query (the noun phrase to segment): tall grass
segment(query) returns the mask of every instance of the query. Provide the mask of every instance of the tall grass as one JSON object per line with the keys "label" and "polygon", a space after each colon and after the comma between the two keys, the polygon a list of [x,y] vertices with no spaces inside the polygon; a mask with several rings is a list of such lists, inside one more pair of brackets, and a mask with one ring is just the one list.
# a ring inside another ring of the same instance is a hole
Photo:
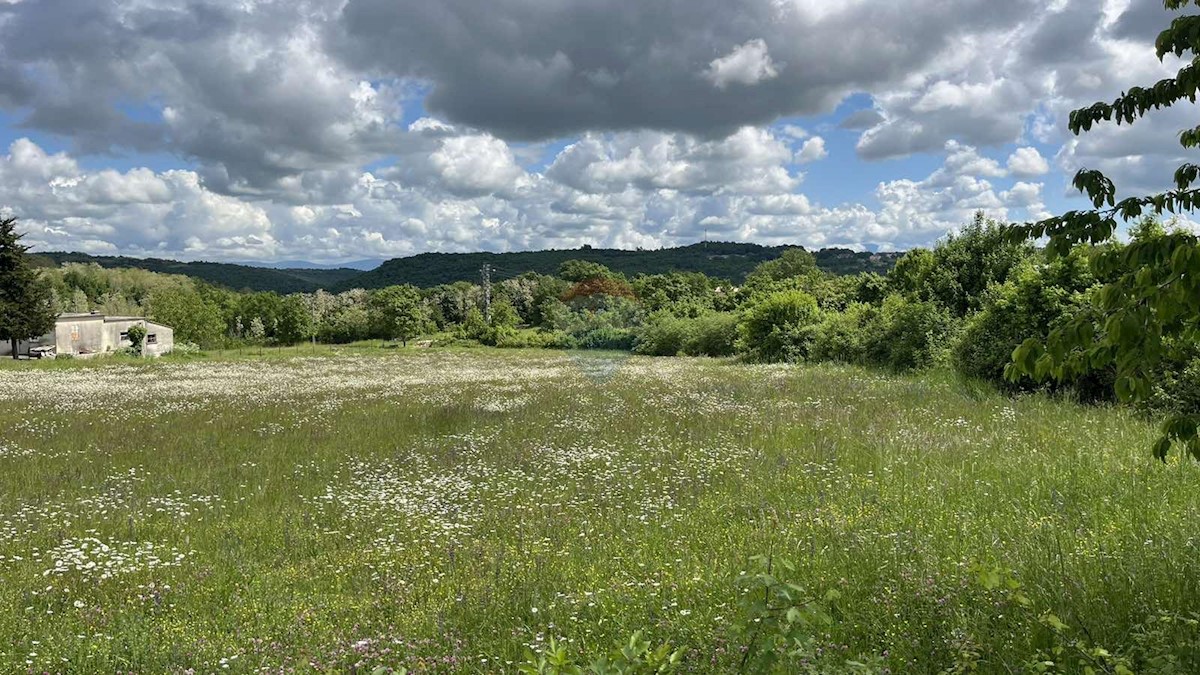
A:
{"label": "tall grass", "polygon": [[[1073,643],[1141,659],[1162,614],[1185,617],[1200,609],[1200,469],[1189,462],[1153,463],[1147,456],[1152,426],[1120,410],[1084,407],[1037,397],[1010,400],[936,374],[902,379],[844,367],[747,366],[711,360],[571,356],[541,352],[399,350],[386,356],[307,354],[301,348],[286,357],[70,364],[0,368],[0,671],[101,672],[347,670],[403,667],[420,672],[507,672],[554,639],[578,654],[602,651],[635,632],[684,648],[684,671],[736,671],[746,644],[737,578],[758,554],[795,562],[790,581],[818,596],[834,590],[829,623],[812,630],[814,654],[840,664],[855,658],[895,672],[936,672],[974,664],[983,672],[1017,672]],[[1173,639],[1166,657],[1190,659],[1183,642]]]}

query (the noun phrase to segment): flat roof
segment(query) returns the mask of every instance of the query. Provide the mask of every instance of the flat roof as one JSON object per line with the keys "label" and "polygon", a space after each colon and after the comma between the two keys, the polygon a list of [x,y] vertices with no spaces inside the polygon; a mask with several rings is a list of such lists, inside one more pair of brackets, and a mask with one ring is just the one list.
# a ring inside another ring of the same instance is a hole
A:
{"label": "flat roof", "polygon": [[125,316],[113,316],[97,313],[65,313],[58,316],[58,320],[73,320],[96,319],[103,319],[107,321],[128,321],[145,320],[145,317]]}
{"label": "flat roof", "polygon": [[137,321],[144,321],[147,323],[169,328],[169,325],[142,317],[134,316],[110,316],[98,313],[64,313],[57,316],[56,322],[68,321],[99,320],[106,322]]}

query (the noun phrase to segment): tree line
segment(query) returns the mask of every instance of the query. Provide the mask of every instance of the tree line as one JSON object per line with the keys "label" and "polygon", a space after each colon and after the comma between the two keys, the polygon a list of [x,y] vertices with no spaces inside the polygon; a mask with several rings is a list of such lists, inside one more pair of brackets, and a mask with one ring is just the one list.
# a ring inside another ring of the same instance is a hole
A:
{"label": "tree line", "polygon": [[[281,294],[312,293],[319,289],[336,292],[358,288],[373,289],[394,285],[410,284],[423,288],[478,278],[481,267],[488,264],[504,269],[554,274],[562,263],[574,259],[596,262],[628,275],[666,271],[695,271],[740,282],[757,264],[777,257],[788,247],[726,242],[704,242],[687,246],[649,250],[625,250],[584,247],[570,250],[549,250],[497,253],[426,253],[387,261],[371,271],[348,268],[319,269],[262,267],[257,265],[207,262],[183,262],[165,259],[94,255],[77,252],[39,252],[34,255],[35,265],[47,268],[56,268],[68,263],[93,263],[109,269],[141,269],[155,272],[188,276],[217,286],[244,291],[273,291]],[[886,272],[901,254],[892,252],[878,253],[855,251],[842,248],[827,248],[814,251],[819,267],[835,274],[850,274],[866,271]]]}
{"label": "tree line", "polygon": [[[409,284],[424,288],[478,278],[479,271],[485,264],[508,270],[554,275],[563,263],[573,260],[597,263],[629,277],[668,271],[699,272],[708,276],[741,282],[759,264],[776,258],[790,247],[728,242],[703,242],[692,245],[654,250],[629,250],[594,248],[589,246],[568,250],[550,250],[498,253],[426,253],[388,261],[373,270],[343,281],[336,288],[343,291],[354,287],[377,288],[390,285]],[[826,248],[814,252],[819,268],[836,274],[853,274],[866,271],[886,272],[901,254],[858,252],[842,248]]]}
{"label": "tree line", "polygon": [[[941,366],[1011,391],[1049,388],[1090,400],[1113,398],[1115,369],[1096,368],[1045,383],[1029,374],[1013,377],[1013,353],[1029,340],[1044,340],[1098,300],[1097,295],[1113,277],[1094,270],[1095,246],[1079,244],[1063,255],[1012,238],[1009,227],[980,216],[935,246],[907,251],[888,273],[833,274],[820,268],[814,255],[797,247],[756,266],[741,284],[695,272],[626,275],[589,260],[566,260],[554,274],[527,272],[495,279],[487,293],[480,284],[462,281],[423,289],[410,285],[316,293],[237,292],[184,276],[77,263],[23,273],[40,279],[41,289],[25,297],[24,306],[44,305],[47,314],[96,311],[116,315],[142,315],[175,328],[176,341],[210,349],[258,345],[290,345],[311,340],[334,344],[370,340],[410,341],[423,335],[441,343],[477,343],[499,347],[626,350],[645,355],[737,357],[752,362],[838,362],[903,372]],[[1176,410],[1200,408],[1200,346],[1181,351],[1159,364],[1147,403]],[[1132,230],[1129,243],[1109,241],[1101,246],[1110,254],[1176,236],[1157,220],[1146,218]]]}

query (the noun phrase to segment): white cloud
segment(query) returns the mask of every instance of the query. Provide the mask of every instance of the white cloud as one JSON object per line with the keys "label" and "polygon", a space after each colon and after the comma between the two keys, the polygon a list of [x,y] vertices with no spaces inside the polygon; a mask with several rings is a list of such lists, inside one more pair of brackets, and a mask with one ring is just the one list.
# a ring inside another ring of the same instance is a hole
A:
{"label": "white cloud", "polygon": [[1023,210],[1030,220],[1041,220],[1052,216],[1046,209],[1042,195],[1043,185],[1039,183],[1033,183],[1018,181],[1009,190],[1001,194],[1001,198],[1008,206]]}
{"label": "white cloud", "polygon": [[801,149],[797,154],[796,159],[797,163],[809,163],[823,159],[828,157],[824,139],[820,136],[816,136],[809,139],[804,143]]}
{"label": "white cloud", "polygon": [[667,189],[695,193],[769,193],[793,190],[799,183],[799,178],[789,173],[786,165],[793,159],[789,145],[764,129],[745,127],[727,138],[715,141],[702,141],[682,135],[653,132],[622,133],[607,136],[589,135],[564,149],[546,172],[550,178],[585,192],[620,192],[630,188],[649,190]]}
{"label": "white cloud", "polygon": [[503,191],[511,188],[524,173],[516,164],[513,154],[505,142],[487,135],[449,137],[442,142],[441,147],[430,156],[430,162],[447,188],[456,193],[490,193]]}
{"label": "white cloud", "polygon": [[791,124],[786,124],[780,130],[783,135],[796,140],[803,140],[809,138],[811,135],[809,131],[799,126]]}
{"label": "white cloud", "polygon": [[1008,170],[1015,176],[1022,178],[1033,178],[1045,175],[1050,171],[1049,163],[1035,147],[1020,147],[1008,159],[1007,164]]}
{"label": "white cloud", "polygon": [[[1038,217],[1065,195],[1068,175],[1083,167],[1105,170],[1125,195],[1161,189],[1188,154],[1178,146],[1177,131],[1194,125],[1193,105],[1157,112],[1131,126],[1103,125],[1076,139],[1064,131],[1067,111],[1172,73],[1178,63],[1156,61],[1151,40],[1172,14],[1138,1],[988,0],[826,3],[813,0],[672,0],[633,4],[620,0],[561,0],[552,12],[523,0],[495,0],[481,13],[477,0],[299,0],[293,3],[118,0],[107,3],[18,3],[0,19],[0,109],[67,152],[50,152],[22,138],[0,160],[0,208],[19,214],[42,246],[214,257],[363,257],[443,249],[497,249],[590,244],[655,245],[691,241],[706,228],[726,238],[889,247],[927,243],[980,209],[1020,219]],[[805,170],[833,172],[860,193],[843,204],[823,204],[819,193],[804,194],[797,166],[824,158],[854,132],[859,156],[869,160],[924,154],[942,159],[936,171],[867,185],[841,157]],[[179,171],[84,169],[153,152],[156,166],[176,156]],[[43,27],[87,24],[86,40]],[[404,107],[425,109],[429,115],[407,124]]]}
{"label": "white cloud", "polygon": [[725,89],[734,84],[750,86],[779,77],[779,70],[772,60],[765,40],[760,38],[749,41],[737,47],[727,55],[713,60],[703,75],[719,89]]}
{"label": "white cloud", "polygon": [[765,129],[747,127],[726,138],[708,141],[655,132],[591,135],[564,149],[545,173],[526,173],[515,165],[505,142],[485,135],[446,136],[429,154],[400,157],[405,166],[361,173],[352,181],[321,173],[290,195],[318,198],[310,202],[224,195],[207,189],[201,176],[194,171],[85,171],[68,154],[49,154],[28,140],[18,140],[0,161],[0,204],[9,205],[37,248],[222,260],[316,258],[321,261],[408,255],[428,250],[504,250],[591,245],[656,247],[694,242],[703,236],[777,244],[893,249],[926,244],[966,222],[980,209],[996,217],[1030,217],[1041,209],[1040,184],[1016,183],[1005,191],[992,183],[1000,166],[965,144],[948,144],[943,165],[922,180],[902,179],[880,183],[875,192],[878,209],[855,203],[822,205],[799,191],[800,179],[785,168],[795,158],[791,145]]}

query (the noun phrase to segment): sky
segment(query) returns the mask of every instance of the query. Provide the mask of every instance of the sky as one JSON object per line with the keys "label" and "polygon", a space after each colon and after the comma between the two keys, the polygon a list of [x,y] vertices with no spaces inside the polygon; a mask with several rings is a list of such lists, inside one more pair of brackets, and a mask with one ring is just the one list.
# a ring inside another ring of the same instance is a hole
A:
{"label": "sky", "polygon": [[1131,126],[1103,126],[1076,138],[1065,129],[1069,111],[1174,74],[1180,63],[1154,57],[1153,39],[1174,17],[1156,0],[265,0],[0,0],[0,215],[15,216],[33,249],[196,260],[337,262],[398,257],[424,252],[594,247],[655,248],[713,240],[896,251],[930,245],[982,211],[1002,221],[1038,219],[1087,205],[1069,186],[1081,167],[1104,170],[1125,195],[1166,188],[1183,155],[1176,133],[1195,124],[1191,104],[1157,112]]}

